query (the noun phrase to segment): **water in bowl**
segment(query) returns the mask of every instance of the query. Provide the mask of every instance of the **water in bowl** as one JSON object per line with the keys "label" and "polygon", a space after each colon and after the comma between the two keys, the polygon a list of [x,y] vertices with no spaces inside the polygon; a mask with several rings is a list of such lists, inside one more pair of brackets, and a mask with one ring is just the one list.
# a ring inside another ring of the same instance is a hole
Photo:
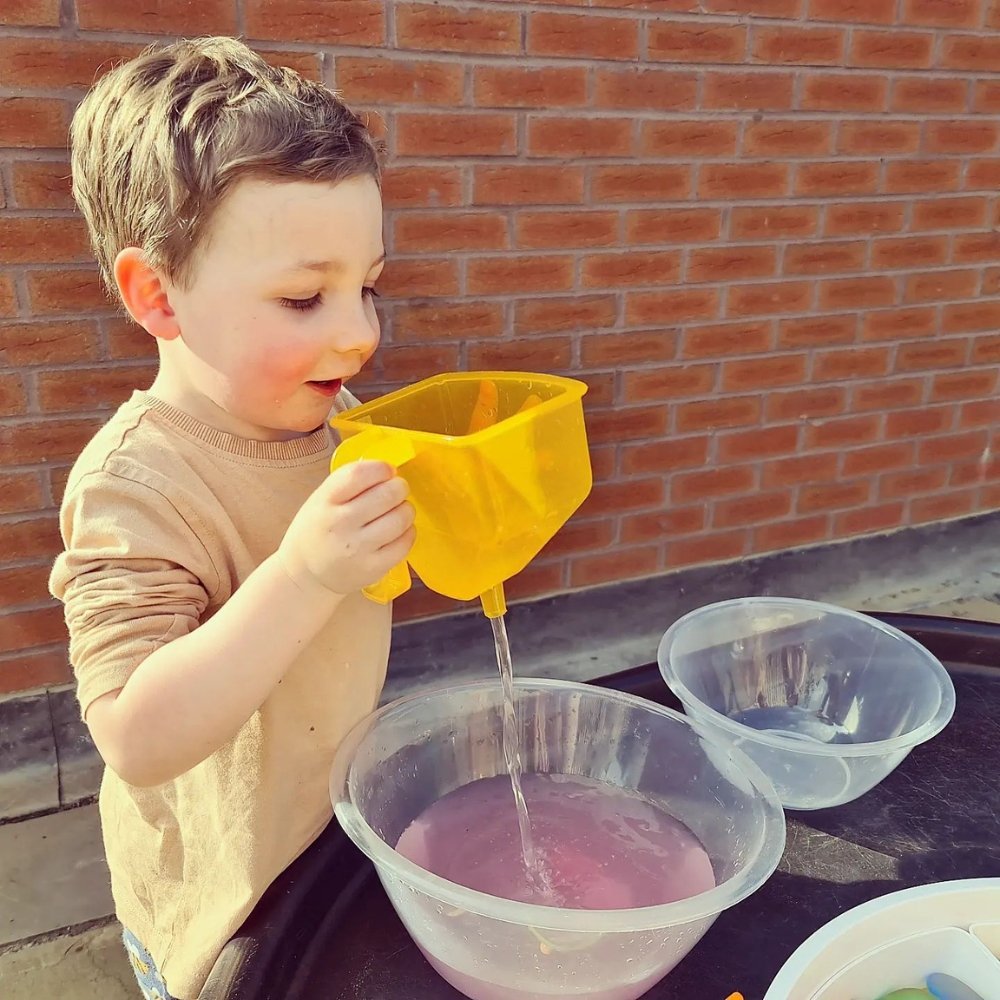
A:
{"label": "water in bowl", "polygon": [[732,713],[730,717],[733,721],[761,732],[768,732],[787,737],[811,740],[825,744],[846,744],[854,742],[852,732],[845,727],[808,708],[801,706],[778,705],[770,707],[757,707]]}

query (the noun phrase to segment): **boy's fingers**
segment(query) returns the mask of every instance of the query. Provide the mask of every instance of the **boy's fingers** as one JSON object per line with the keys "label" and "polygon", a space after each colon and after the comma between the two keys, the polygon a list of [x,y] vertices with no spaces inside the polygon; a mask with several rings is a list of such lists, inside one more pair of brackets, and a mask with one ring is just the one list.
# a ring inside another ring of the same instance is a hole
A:
{"label": "boy's fingers", "polygon": [[387,463],[375,461],[358,461],[345,466],[332,473],[327,480],[327,499],[334,503],[346,503],[379,485],[391,481],[395,476],[395,469]]}

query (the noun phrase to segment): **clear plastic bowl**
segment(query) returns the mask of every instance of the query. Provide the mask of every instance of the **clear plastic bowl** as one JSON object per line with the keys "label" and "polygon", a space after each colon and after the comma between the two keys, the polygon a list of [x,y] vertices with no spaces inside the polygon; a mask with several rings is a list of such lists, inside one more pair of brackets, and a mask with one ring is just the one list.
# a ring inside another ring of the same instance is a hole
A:
{"label": "clear plastic bowl", "polygon": [[502,699],[499,681],[482,681],[433,690],[398,701],[359,724],[339,750],[330,781],[336,816],[351,839],[372,861],[399,916],[436,971],[472,1000],[551,1000],[553,996],[608,1000],[632,1000],[644,994],[685,956],[721,912],[757,890],[778,865],[785,843],[784,815],[770,782],[745,756],[716,743],[683,715],[635,697],[567,681],[518,679],[514,684],[524,771],[584,776],[636,791],[686,825],[699,838],[713,862],[716,888],[667,905],[625,910],[575,910],[518,903],[474,891],[433,875],[393,850],[406,826],[440,797],[475,780],[505,774],[501,743]]}
{"label": "clear plastic bowl", "polygon": [[829,605],[801,600],[763,597],[729,601],[700,608],[677,621],[664,635],[658,655],[662,675],[689,715],[717,737],[746,752],[771,779],[785,808],[807,810],[836,806],[857,799],[885,778],[914,747],[936,736],[951,719],[956,704],[953,683],[941,663],[921,645],[898,630],[862,614]]}

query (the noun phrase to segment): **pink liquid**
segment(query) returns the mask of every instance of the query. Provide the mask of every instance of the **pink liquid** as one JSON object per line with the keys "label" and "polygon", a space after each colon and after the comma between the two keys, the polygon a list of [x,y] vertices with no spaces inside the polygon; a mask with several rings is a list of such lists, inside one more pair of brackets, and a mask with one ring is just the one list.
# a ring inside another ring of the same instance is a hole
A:
{"label": "pink liquid", "polygon": [[644,907],[678,901],[715,887],[712,863],[700,842],[684,825],[630,791],[581,777],[529,774],[522,778],[523,793],[530,815],[535,857],[534,868],[526,866],[510,783],[506,775],[473,782],[436,801],[405,830],[396,847],[400,854],[424,868],[455,883],[502,898],[541,905],[590,910]]}

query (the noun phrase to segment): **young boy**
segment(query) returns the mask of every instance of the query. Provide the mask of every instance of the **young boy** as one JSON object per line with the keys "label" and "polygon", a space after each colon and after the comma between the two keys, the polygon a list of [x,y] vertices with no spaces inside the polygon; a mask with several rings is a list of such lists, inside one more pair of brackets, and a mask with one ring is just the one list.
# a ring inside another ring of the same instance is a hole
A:
{"label": "young boy", "polygon": [[334,442],[326,420],[353,400],[341,387],[371,358],[380,338],[373,291],[384,262],[377,150],[364,125],[334,94],[288,70],[274,69],[235,39],[214,38],[154,48],[104,77],[81,104],[72,127],[72,182],[105,278],[138,325],[157,340],[160,363],[152,388],[134,394],[85,448],[69,478],[60,518],[65,550],[52,569],[51,590],[64,603],[82,712],[106,766],[99,802],[116,906],[145,996],[195,1000],[220,950],[274,878],[312,842],[331,818],[327,770],[340,739],[378,703],[389,650],[390,612],[360,594],[407,555],[414,536],[406,484],[382,463],[358,463],[328,474]]}

